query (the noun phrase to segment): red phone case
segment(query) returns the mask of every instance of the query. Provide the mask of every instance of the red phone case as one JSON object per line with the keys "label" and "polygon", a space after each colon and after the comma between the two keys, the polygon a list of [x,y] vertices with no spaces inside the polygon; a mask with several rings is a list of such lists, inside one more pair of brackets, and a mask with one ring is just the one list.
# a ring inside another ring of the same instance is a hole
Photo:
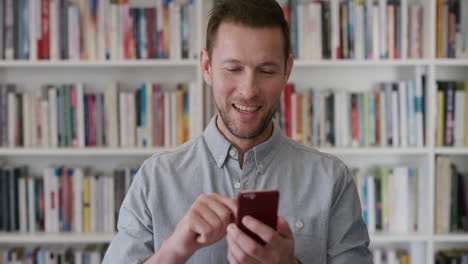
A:
{"label": "red phone case", "polygon": [[263,245],[266,243],[263,240],[244,226],[241,221],[244,216],[248,215],[253,217],[264,223],[272,228],[276,230],[277,224],[277,214],[279,198],[279,192],[276,190],[264,190],[260,191],[250,191],[240,192],[237,199],[238,209],[236,220],[236,225],[244,232]]}

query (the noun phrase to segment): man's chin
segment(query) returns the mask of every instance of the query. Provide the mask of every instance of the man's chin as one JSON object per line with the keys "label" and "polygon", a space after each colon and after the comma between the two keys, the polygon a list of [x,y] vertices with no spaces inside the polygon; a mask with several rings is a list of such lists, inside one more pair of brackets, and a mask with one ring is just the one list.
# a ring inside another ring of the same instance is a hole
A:
{"label": "man's chin", "polygon": [[252,139],[257,137],[261,135],[263,131],[258,131],[261,130],[257,127],[253,128],[237,128],[235,129],[230,131],[233,135],[239,138],[246,139]]}

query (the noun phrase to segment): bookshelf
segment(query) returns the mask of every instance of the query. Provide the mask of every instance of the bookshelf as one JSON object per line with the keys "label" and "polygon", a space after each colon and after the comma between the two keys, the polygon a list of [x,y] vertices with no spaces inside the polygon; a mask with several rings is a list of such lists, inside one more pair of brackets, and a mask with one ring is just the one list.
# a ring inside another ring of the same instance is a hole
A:
{"label": "bookshelf", "polygon": [[[435,147],[435,138],[437,109],[436,104],[437,80],[451,80],[468,81],[468,59],[454,59],[436,58],[436,0],[408,0],[409,3],[419,3],[424,7],[423,40],[423,55],[421,59],[329,59],[325,60],[297,59],[290,80],[299,92],[313,87],[319,89],[328,89],[363,92],[371,90],[378,82],[406,80],[412,78],[416,70],[424,71],[426,78],[426,111],[425,118],[426,144],[422,147],[358,147],[320,148],[320,150],[337,156],[351,167],[394,166],[404,166],[419,168],[424,192],[419,194],[421,210],[419,216],[422,220],[421,232],[403,234],[385,233],[371,233],[371,248],[392,249],[407,249],[415,244],[422,247],[424,263],[434,263],[434,255],[438,249],[468,248],[468,234],[436,234],[434,217],[436,202],[435,193],[436,155],[448,155],[467,173],[468,151],[468,147]],[[40,61],[0,60],[0,83],[16,82],[25,91],[33,91],[43,83],[86,82],[92,92],[102,90],[109,82],[117,80],[124,81],[133,88],[144,82],[190,82],[195,84],[191,95],[190,124],[191,137],[198,135],[203,131],[204,116],[203,107],[207,102],[203,96],[203,81],[198,61],[194,59],[173,60],[169,59],[151,59],[147,60],[126,60],[66,61],[60,60]],[[39,175],[42,168],[46,165],[60,164],[78,166],[90,165],[98,170],[107,171],[123,164],[137,166],[146,158],[155,153],[172,148],[83,148],[79,149],[65,148],[52,149],[38,148],[0,148],[0,161],[15,165],[28,164],[33,174]],[[62,244],[70,245],[101,244],[110,243],[114,233],[77,234],[71,233],[0,233],[0,246],[49,244],[53,245]],[[212,1],[199,0],[196,6],[198,46],[204,46],[204,27]],[[136,6],[145,6],[152,1],[146,0],[134,1],[130,0],[130,4]]]}

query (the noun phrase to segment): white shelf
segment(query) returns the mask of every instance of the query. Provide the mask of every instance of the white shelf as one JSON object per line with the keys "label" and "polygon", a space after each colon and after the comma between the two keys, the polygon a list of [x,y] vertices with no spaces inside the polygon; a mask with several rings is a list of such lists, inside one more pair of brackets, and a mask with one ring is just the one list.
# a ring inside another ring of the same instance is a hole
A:
{"label": "white shelf", "polygon": [[468,66],[468,59],[436,59],[435,61],[435,65],[440,66]]}
{"label": "white shelf", "polygon": [[375,147],[373,148],[318,148],[319,151],[336,155],[422,155],[429,154],[430,152],[429,148],[381,148]]}
{"label": "white shelf", "polygon": [[439,147],[441,148],[436,148],[435,151],[436,154],[451,155],[468,155],[468,148],[449,147]]}
{"label": "white shelf", "polygon": [[114,233],[98,233],[88,234],[84,233],[80,234],[74,233],[36,233],[32,234],[26,233],[0,233],[0,244],[67,244],[97,244],[108,243],[112,240],[115,235]]}
{"label": "white shelf", "polygon": [[433,61],[425,59],[405,59],[383,60],[365,60],[343,59],[339,60],[335,59],[331,59],[329,60],[297,60],[293,63],[295,67],[309,67],[328,66],[332,67],[341,66],[345,66],[343,67],[350,66],[354,67],[357,66],[419,66],[430,65]]}
{"label": "white shelf", "polygon": [[137,155],[146,156],[154,154],[160,152],[171,150],[173,148],[146,148],[148,149],[140,148],[89,148],[75,149],[71,148],[43,149],[16,149],[0,148],[0,156],[122,156]]}
{"label": "white shelf", "polygon": [[[151,155],[160,152],[172,150],[174,148],[79,148],[58,148],[54,149],[34,148],[0,148],[0,156],[117,156],[140,155]],[[317,148],[319,151],[336,155],[424,155],[430,153],[429,148]],[[464,151],[468,154],[468,149]]]}
{"label": "white shelf", "polygon": [[378,233],[374,234],[370,234],[371,244],[380,244],[397,243],[420,242],[426,242],[430,241],[442,243],[453,242],[468,243],[468,233],[456,234],[433,235],[421,234],[389,234]]}
{"label": "white shelf", "polygon": [[371,245],[374,244],[400,243],[415,242],[422,242],[427,241],[431,239],[431,235],[415,234],[389,234],[378,233],[374,234],[370,234]]}
{"label": "white shelf", "polygon": [[79,67],[169,67],[167,66],[176,67],[191,67],[195,68],[199,65],[197,60],[179,60],[157,59],[152,59],[150,60],[136,60],[92,61],[72,61],[68,60],[49,61],[38,61],[16,60],[5,61],[0,60],[0,68],[38,68],[51,67],[49,68],[60,67],[72,68]]}
{"label": "white shelf", "polygon": [[[26,233],[0,233],[0,244],[40,244],[44,243],[51,244],[56,244],[60,243],[67,244],[76,244],[109,243],[115,235],[115,233],[95,233],[91,234],[61,233],[36,233],[32,234]],[[468,242],[468,234],[446,235],[439,235],[409,234],[370,234],[371,244],[405,243],[414,242],[423,242],[432,240],[438,242]]]}
{"label": "white shelf", "polygon": [[433,237],[433,241],[436,242],[456,242],[467,243],[468,245],[468,233],[464,233],[462,234],[452,234],[440,235],[436,235]]}

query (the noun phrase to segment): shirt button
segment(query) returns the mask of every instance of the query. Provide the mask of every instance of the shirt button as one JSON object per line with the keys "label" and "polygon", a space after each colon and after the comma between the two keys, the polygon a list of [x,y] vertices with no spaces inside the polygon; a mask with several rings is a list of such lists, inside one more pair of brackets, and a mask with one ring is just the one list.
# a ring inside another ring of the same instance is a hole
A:
{"label": "shirt button", "polygon": [[236,151],[232,149],[231,149],[229,153],[230,156],[233,157],[236,155]]}
{"label": "shirt button", "polygon": [[239,189],[241,186],[242,185],[238,182],[237,181],[234,185],[235,190],[236,189]]}
{"label": "shirt button", "polygon": [[260,162],[259,167],[261,169],[263,169],[264,168],[263,163],[264,162]]}
{"label": "shirt button", "polygon": [[295,228],[301,229],[303,227],[303,223],[301,221],[297,221],[295,225],[297,227]]}

